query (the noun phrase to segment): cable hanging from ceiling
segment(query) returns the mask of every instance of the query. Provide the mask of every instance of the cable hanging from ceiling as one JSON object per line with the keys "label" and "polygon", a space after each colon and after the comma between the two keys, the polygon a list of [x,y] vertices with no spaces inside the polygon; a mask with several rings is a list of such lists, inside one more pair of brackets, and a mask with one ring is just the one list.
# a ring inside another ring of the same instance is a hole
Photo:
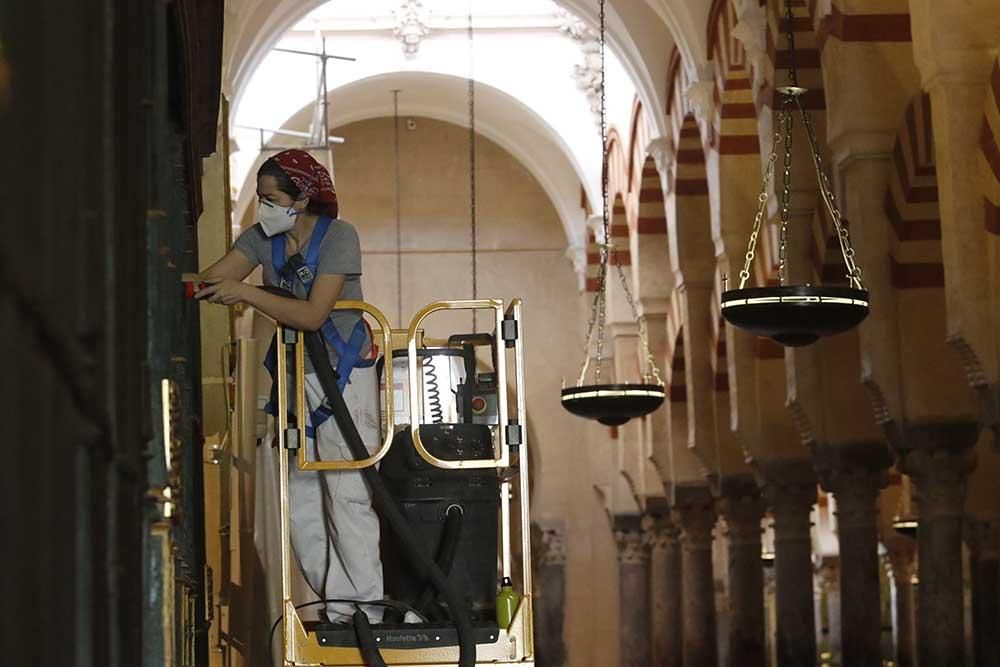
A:
{"label": "cable hanging from ceiling", "polygon": [[[469,73],[467,81],[467,100],[469,124],[469,191],[470,195],[469,212],[470,218],[471,280],[472,300],[478,299],[477,241],[476,178],[476,137],[475,114],[474,42],[473,21],[473,1],[469,0],[468,7],[468,15],[467,36],[469,56]],[[472,309],[472,331],[477,333],[477,310]]]}
{"label": "cable hanging from ceiling", "polygon": [[[665,396],[664,384],[657,365],[649,347],[646,319],[639,314],[628,279],[617,257],[610,230],[609,199],[609,158],[607,148],[607,113],[605,77],[606,30],[605,0],[600,0],[599,5],[601,176],[602,220],[599,272],[584,344],[584,361],[575,387],[562,389],[562,405],[574,415],[592,419],[609,426],[621,425],[631,419],[644,416],[656,410],[663,403]],[[644,364],[642,381],[638,383],[602,382],[602,365],[604,358],[607,294],[608,266],[612,259],[633,318],[637,324]],[[595,351],[593,384],[586,384],[591,360],[590,350],[593,344]]]}
{"label": "cable hanging from ceiling", "polygon": [[397,322],[403,322],[402,243],[401,208],[401,181],[400,148],[399,115],[398,100],[401,89],[392,89],[394,130],[394,165],[395,187],[394,193],[395,205],[395,232],[396,254],[397,302]]}

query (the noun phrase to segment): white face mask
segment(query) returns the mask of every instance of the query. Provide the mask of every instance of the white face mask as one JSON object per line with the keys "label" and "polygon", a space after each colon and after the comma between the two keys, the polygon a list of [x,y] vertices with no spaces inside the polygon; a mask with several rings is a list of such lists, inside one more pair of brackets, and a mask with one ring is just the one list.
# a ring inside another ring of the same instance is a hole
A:
{"label": "white face mask", "polygon": [[298,212],[290,207],[283,207],[267,200],[260,200],[258,207],[257,220],[266,236],[271,237],[288,231],[292,229]]}

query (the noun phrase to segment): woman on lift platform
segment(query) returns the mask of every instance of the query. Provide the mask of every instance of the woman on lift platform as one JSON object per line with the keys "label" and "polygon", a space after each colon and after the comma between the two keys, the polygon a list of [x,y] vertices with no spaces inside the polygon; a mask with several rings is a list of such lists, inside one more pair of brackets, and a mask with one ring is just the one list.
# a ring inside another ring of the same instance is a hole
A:
{"label": "woman on lift platform", "polygon": [[[370,448],[377,446],[379,435],[376,377],[371,354],[370,332],[358,311],[332,310],[337,300],[363,300],[361,282],[361,252],[356,229],[338,218],[338,202],[328,170],[303,150],[285,150],[264,162],[257,173],[258,221],[237,239],[232,250],[201,274],[206,286],[195,294],[196,298],[228,306],[243,303],[294,329],[322,332],[346,402],[363,439]],[[307,582],[320,599],[381,600],[384,592],[379,552],[379,526],[368,489],[358,471],[299,471],[292,461],[289,483],[292,547]],[[306,357],[307,443],[309,457],[331,460],[352,458],[328,405],[312,365]],[[260,264],[263,268],[263,284],[289,290],[296,298],[280,296],[242,282]],[[334,622],[349,621],[354,606],[327,602],[319,617]],[[381,619],[381,608],[370,606],[365,609],[373,623]]]}

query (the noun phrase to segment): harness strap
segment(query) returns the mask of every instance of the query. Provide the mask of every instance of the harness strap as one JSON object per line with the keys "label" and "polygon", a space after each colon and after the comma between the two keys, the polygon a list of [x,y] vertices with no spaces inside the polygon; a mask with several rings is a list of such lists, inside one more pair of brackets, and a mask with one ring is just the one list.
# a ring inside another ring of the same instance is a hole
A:
{"label": "harness strap", "polygon": [[[282,288],[291,291],[296,278],[301,282],[308,297],[317,274],[320,250],[324,238],[332,222],[331,218],[323,216],[316,222],[304,260],[299,253],[286,259],[286,235],[282,232],[271,239],[272,262]],[[372,341],[372,358],[361,360],[361,353],[366,340],[371,340],[370,328],[364,318],[359,319],[346,343],[331,320],[327,318],[320,331],[327,343],[338,355],[337,373],[339,389],[343,392],[349,382],[350,375],[355,368],[366,368],[373,365],[377,356],[377,349]],[[315,437],[315,430],[332,416],[332,411],[324,404],[310,414],[310,424],[305,428],[307,437]],[[276,342],[273,339],[263,362],[272,378],[272,384],[276,387]],[[266,413],[276,415],[278,410],[273,396],[264,409]]]}

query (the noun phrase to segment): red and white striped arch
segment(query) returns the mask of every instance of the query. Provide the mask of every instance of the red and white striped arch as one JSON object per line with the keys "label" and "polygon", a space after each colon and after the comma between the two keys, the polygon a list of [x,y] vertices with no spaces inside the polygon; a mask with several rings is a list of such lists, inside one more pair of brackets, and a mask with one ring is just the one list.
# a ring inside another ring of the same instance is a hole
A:
{"label": "red and white striped arch", "polygon": [[984,223],[986,231],[993,236],[1000,236],[1000,58],[997,59],[992,70],[988,90],[985,111],[980,133],[980,142],[981,168],[984,197]]}
{"label": "red and white striped arch", "polygon": [[[646,285],[657,285],[663,282],[663,275],[652,275],[669,271],[666,240],[666,219],[661,181],[654,159],[645,152],[651,138],[651,125],[641,102],[637,98],[633,105],[627,148],[618,129],[613,127],[609,130],[605,148],[608,161],[608,190],[612,241],[616,247],[616,259],[624,266],[635,266],[638,275],[634,278],[640,298],[649,291],[644,289],[643,270],[647,278]],[[587,291],[596,289],[600,254],[595,235],[589,232],[587,254]],[[636,260],[640,255],[646,260],[641,268]]]}
{"label": "red and white striped arch", "polygon": [[734,37],[732,33],[737,21],[735,6],[731,0],[715,0],[709,15],[708,28],[708,43],[714,77],[717,115],[714,121],[719,139],[718,148],[721,155],[752,155],[760,152],[757,123],[757,110],[754,102],[751,73],[742,42]]}
{"label": "red and white striped arch", "polygon": [[681,294],[675,290],[670,297],[666,322],[667,333],[666,338],[668,348],[665,352],[667,363],[667,372],[664,379],[669,388],[669,401],[676,403],[682,403],[686,401],[685,357],[684,353]]}
{"label": "red and white striped arch", "polygon": [[[813,13],[811,7],[803,0],[791,0],[794,18],[793,27],[795,42],[795,61],[799,84],[809,90],[803,97],[803,104],[808,110],[823,111],[826,107],[820,56],[820,36],[813,30]],[[765,106],[772,108],[781,100],[775,87],[786,84],[786,72],[792,60],[785,35],[785,20],[786,0],[766,0],[766,15],[765,46],[767,58],[765,65],[764,79],[767,83],[754,97],[759,112]]]}
{"label": "red and white striped arch", "polygon": [[923,93],[916,96],[907,107],[902,125],[897,133],[893,151],[893,165],[882,207],[891,225],[894,237],[890,258],[892,284],[896,289],[939,288],[945,286],[941,244],[941,231],[930,97]]}

